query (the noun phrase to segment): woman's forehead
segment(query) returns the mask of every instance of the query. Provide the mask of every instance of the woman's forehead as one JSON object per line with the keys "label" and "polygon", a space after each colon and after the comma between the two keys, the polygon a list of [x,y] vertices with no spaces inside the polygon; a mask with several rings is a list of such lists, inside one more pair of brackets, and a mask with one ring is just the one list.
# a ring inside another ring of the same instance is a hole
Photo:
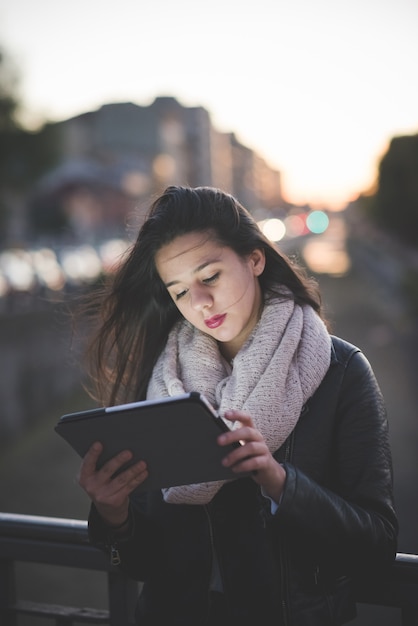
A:
{"label": "woman's forehead", "polygon": [[210,232],[193,232],[178,236],[168,243],[163,245],[156,253],[156,260],[167,262],[171,261],[183,255],[194,252],[198,253],[200,252],[204,253],[208,250],[221,250],[223,247]]}
{"label": "woman's forehead", "polygon": [[221,260],[225,251],[225,247],[220,244],[209,233],[191,233],[177,237],[171,242],[161,247],[157,253],[155,259],[157,269],[162,279],[166,282],[170,280],[172,276],[184,271],[187,272],[196,272],[202,269],[207,265]]}

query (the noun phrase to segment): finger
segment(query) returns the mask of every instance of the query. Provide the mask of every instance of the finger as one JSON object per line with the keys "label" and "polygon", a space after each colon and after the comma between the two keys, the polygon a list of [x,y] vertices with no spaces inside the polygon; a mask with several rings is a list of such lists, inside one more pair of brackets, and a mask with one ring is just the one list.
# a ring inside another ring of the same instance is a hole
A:
{"label": "finger", "polygon": [[269,454],[264,442],[251,442],[239,448],[236,448],[222,459],[222,464],[227,467],[231,467],[233,468],[244,460],[255,459],[253,458],[263,457]]}
{"label": "finger", "polygon": [[148,475],[148,471],[147,466],[145,462],[141,460],[137,463],[119,474],[112,480],[113,486],[117,489],[118,487],[123,488],[127,486],[128,487],[132,484],[136,485],[142,483]]}
{"label": "finger", "polygon": [[263,437],[260,432],[256,429],[252,427],[245,426],[238,429],[230,431],[219,436],[217,440],[219,445],[225,446],[237,442],[241,442],[242,444],[253,441],[264,441]]}
{"label": "finger", "polygon": [[99,442],[95,442],[89,449],[84,457],[83,462],[83,468],[88,472],[95,471],[98,459],[99,459],[100,455],[103,450],[103,445]]}
{"label": "finger", "polygon": [[119,498],[130,494],[136,487],[144,482],[148,475],[148,470],[145,461],[140,461],[123,472],[112,478],[104,485],[101,491],[101,498],[108,499]]}
{"label": "finger", "polygon": [[128,450],[124,450],[113,457],[102,466],[100,470],[100,474],[106,479],[110,478],[128,462],[132,459],[132,452]]}
{"label": "finger", "polygon": [[99,442],[95,442],[90,448],[85,455],[81,464],[77,479],[80,485],[84,485],[86,481],[90,476],[94,475],[97,470],[97,463],[103,448],[102,444]]}
{"label": "finger", "polygon": [[247,457],[241,461],[231,466],[231,471],[237,474],[244,473],[248,474],[251,473],[254,478],[258,476],[260,471],[264,470],[266,463],[265,458],[261,456],[250,456],[252,457]]}
{"label": "finger", "polygon": [[137,471],[131,474],[127,483],[127,487],[129,488],[130,492],[135,489],[141,484],[145,481],[149,474],[148,469],[145,463],[141,462],[138,467]]}
{"label": "finger", "polygon": [[98,460],[103,449],[103,445],[97,442],[90,449],[87,453],[83,461],[78,478],[79,485],[87,491],[91,498],[94,493],[101,489],[112,480],[112,478],[122,466],[132,458],[132,453],[127,450],[120,453],[111,459],[98,471],[97,466]]}
{"label": "finger", "polygon": [[227,410],[224,417],[230,421],[239,421],[243,425],[250,426],[254,426],[251,416],[247,413],[241,411],[235,410]]}

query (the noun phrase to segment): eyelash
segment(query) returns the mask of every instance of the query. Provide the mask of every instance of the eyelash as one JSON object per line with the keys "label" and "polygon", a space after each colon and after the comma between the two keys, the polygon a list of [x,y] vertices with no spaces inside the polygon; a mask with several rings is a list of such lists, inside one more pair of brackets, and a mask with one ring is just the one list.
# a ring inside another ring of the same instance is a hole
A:
{"label": "eyelash", "polygon": [[[216,272],[216,273],[208,278],[203,280],[202,282],[207,285],[211,285],[212,284],[217,280],[219,276],[219,272]],[[175,294],[175,300],[177,301],[181,299],[187,293],[187,289],[177,294]]]}

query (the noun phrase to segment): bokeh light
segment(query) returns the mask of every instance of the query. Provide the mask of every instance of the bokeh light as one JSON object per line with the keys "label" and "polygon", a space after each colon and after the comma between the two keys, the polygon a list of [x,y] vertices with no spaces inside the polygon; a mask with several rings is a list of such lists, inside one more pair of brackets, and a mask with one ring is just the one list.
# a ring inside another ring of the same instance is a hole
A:
{"label": "bokeh light", "polygon": [[276,242],[282,240],[286,233],[286,227],[284,223],[281,219],[275,218],[272,218],[260,221],[259,226],[265,236],[271,241]]}
{"label": "bokeh light", "polygon": [[329,225],[329,220],[328,216],[324,211],[318,210],[314,210],[307,216],[306,223],[307,226],[310,231],[315,234],[320,234],[324,233],[327,229]]}
{"label": "bokeh light", "polygon": [[303,215],[290,215],[284,219],[284,223],[286,228],[286,232],[287,236],[292,237],[296,237],[304,235],[307,231],[306,224],[306,220]]}

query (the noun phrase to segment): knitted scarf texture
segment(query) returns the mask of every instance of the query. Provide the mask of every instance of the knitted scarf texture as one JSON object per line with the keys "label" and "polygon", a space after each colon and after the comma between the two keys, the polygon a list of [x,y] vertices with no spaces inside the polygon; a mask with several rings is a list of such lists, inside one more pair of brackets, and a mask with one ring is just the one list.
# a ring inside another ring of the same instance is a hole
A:
{"label": "knitted scarf texture", "polygon": [[[216,340],[197,329],[185,320],[180,320],[170,332],[166,345],[156,364],[148,387],[147,398],[154,399],[196,391],[204,394],[222,417],[227,409],[239,409],[250,414],[255,425],[264,437],[269,449],[273,453],[282,445],[296,425],[304,405],[321,383],[329,367],[331,354],[331,338],[322,320],[309,305],[299,306],[289,299],[276,298],[266,303],[259,321],[249,338],[233,360],[233,367],[222,358]],[[171,487],[163,490],[164,501],[175,504],[206,504],[211,501],[225,481],[214,482]],[[231,428],[240,426],[226,421]]]}

